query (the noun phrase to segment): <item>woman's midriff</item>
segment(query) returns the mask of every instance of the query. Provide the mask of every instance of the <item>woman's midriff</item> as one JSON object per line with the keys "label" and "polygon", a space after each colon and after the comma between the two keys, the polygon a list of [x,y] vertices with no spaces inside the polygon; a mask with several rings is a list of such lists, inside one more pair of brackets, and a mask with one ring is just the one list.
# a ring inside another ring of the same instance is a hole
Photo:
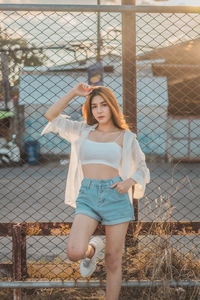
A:
{"label": "woman's midriff", "polygon": [[87,165],[82,165],[83,174],[85,178],[97,179],[99,180],[104,179],[108,179],[113,178],[118,176],[119,174],[118,170],[109,166],[102,164],[85,164]]}

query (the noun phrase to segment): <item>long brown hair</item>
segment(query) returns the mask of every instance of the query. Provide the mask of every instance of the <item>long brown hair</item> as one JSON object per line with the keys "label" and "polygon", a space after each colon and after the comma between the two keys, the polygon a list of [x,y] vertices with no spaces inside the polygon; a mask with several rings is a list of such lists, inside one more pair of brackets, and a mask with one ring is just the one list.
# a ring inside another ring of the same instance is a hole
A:
{"label": "long brown hair", "polygon": [[126,129],[130,130],[129,127],[124,118],[124,115],[121,113],[119,104],[113,92],[109,88],[102,86],[96,86],[89,95],[86,100],[84,104],[82,109],[83,113],[83,116],[86,121],[87,125],[93,125],[98,123],[94,116],[93,117],[91,106],[92,100],[96,95],[101,96],[108,105],[111,111],[112,119],[113,122],[115,126],[121,129]]}

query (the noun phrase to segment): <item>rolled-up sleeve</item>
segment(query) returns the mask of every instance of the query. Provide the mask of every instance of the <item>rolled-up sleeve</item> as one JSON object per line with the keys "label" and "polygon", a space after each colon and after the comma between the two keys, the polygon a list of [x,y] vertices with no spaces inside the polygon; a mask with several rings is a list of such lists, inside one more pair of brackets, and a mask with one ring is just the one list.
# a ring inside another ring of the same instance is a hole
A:
{"label": "rolled-up sleeve", "polygon": [[70,142],[77,136],[79,136],[81,132],[81,129],[87,125],[81,121],[77,121],[69,120],[69,117],[70,116],[61,114],[51,121],[49,121],[47,125],[44,128],[41,133],[41,135],[43,135],[51,132],[56,133],[57,133],[63,138]]}
{"label": "rolled-up sleeve", "polygon": [[145,156],[141,149],[139,144],[136,138],[135,138],[133,142],[132,152],[133,164],[133,170],[134,170],[131,176],[130,176],[136,183],[134,187],[134,193],[133,197],[136,199],[142,198],[143,197],[145,192],[146,184],[150,182],[150,174],[149,170],[146,165],[145,158]]}

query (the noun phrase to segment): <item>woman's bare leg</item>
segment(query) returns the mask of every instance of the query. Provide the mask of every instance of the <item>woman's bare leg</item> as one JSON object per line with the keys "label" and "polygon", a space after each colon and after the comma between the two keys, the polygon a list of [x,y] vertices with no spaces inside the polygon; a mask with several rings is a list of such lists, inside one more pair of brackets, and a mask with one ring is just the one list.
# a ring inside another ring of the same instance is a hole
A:
{"label": "woman's bare leg", "polygon": [[88,257],[90,258],[93,256],[94,252],[94,248],[90,245],[88,245],[90,237],[95,231],[98,225],[98,221],[88,216],[80,214],[79,214],[75,216],[70,233],[69,239],[67,245],[67,254],[69,259],[73,261],[77,261],[84,258]]}
{"label": "woman's bare leg", "polygon": [[120,292],[122,279],[122,256],[124,244],[129,222],[125,222],[127,223],[123,223],[115,225],[105,225],[106,237],[105,262],[106,266],[107,274],[106,297],[106,300],[118,300]]}

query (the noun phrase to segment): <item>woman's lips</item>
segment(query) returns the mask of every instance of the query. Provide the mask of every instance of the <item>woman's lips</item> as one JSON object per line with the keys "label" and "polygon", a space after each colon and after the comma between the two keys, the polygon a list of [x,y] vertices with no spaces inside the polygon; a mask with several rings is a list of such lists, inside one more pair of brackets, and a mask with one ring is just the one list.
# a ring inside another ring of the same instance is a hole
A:
{"label": "woman's lips", "polygon": [[103,116],[99,116],[98,119],[103,119],[105,117]]}

